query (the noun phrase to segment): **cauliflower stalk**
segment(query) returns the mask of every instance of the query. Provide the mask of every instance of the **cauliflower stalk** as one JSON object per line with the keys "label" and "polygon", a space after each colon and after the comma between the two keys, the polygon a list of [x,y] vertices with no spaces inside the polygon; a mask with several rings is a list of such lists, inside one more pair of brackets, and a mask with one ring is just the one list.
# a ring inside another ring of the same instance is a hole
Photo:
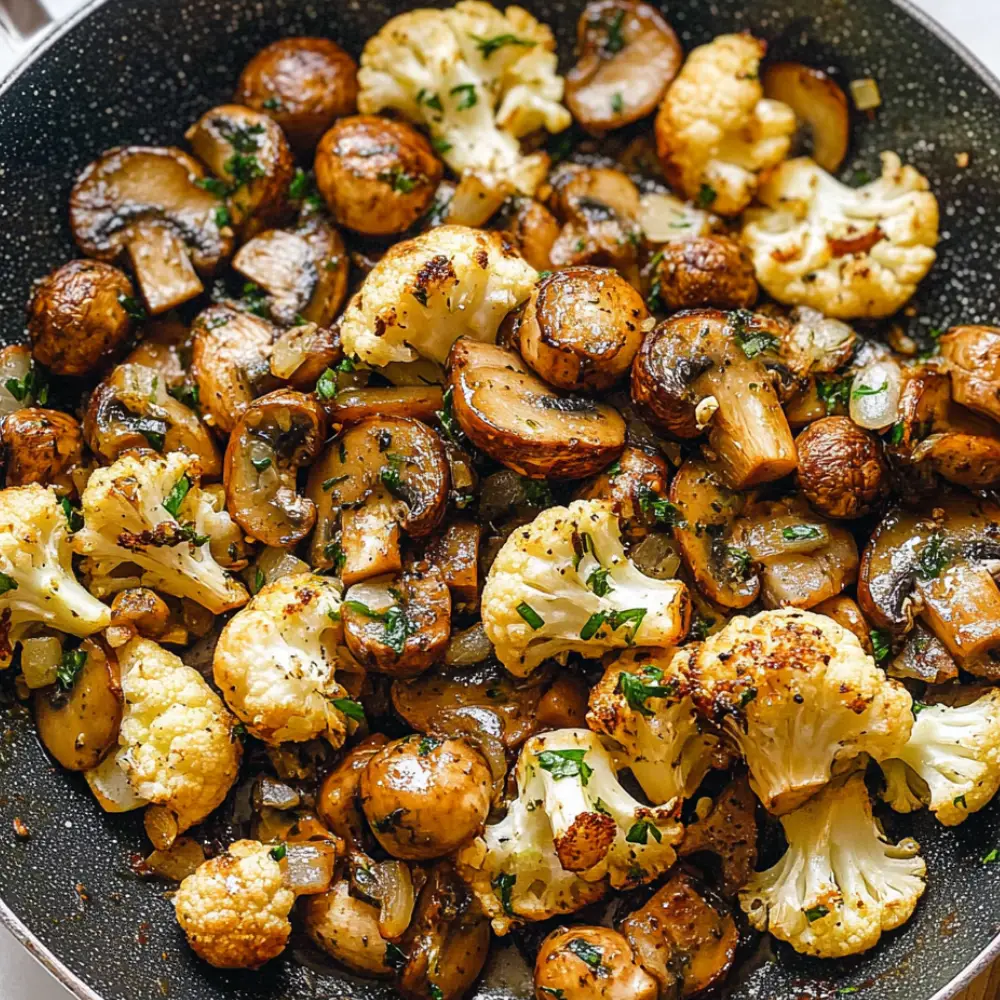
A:
{"label": "cauliflower stalk", "polygon": [[151,641],[135,637],[117,652],[125,704],[119,735],[120,749],[113,760],[124,772],[135,794],[172,818],[169,827],[176,825],[175,836],[202,820],[221,804],[238,774],[242,749],[233,732],[234,719],[198,671],[185,665],[180,658]]}
{"label": "cauliflower stalk", "polygon": [[760,62],[765,50],[765,43],[745,33],[720,36],[692,51],[662,101],[655,124],[658,157],[672,186],[699,207],[721,215],[737,215],[752,201],[762,174],[786,158],[797,125],[793,110],[780,102],[764,98],[759,76]]}
{"label": "cauliflower stalk", "polygon": [[364,114],[393,109],[410,121],[427,127],[443,160],[459,175],[472,171],[497,184],[508,184],[531,196],[547,173],[548,158],[544,153],[522,154],[519,139],[542,128],[556,134],[571,125],[571,116],[561,103],[565,84],[558,74],[554,39],[551,31],[520,7],[510,6],[503,12],[480,0],[464,0],[445,10],[417,9],[392,18],[364,46],[359,74],[358,109]]}
{"label": "cauliflower stalk", "polygon": [[73,550],[84,557],[83,569],[91,591],[101,597],[127,588],[145,586],[177,597],[188,597],[216,615],[246,603],[248,595],[243,586],[226,574],[210,553],[211,533],[218,530],[223,515],[216,510],[212,498],[198,487],[197,457],[181,452],[172,452],[163,456],[150,453],[124,455],[107,468],[96,469],[82,494],[84,525],[73,537]]}
{"label": "cauliflower stalk", "polygon": [[924,705],[914,721],[910,739],[894,758],[881,763],[888,784],[882,797],[897,811],[905,813],[922,807],[926,803],[941,823],[950,826],[957,825],[990,802],[1000,786],[1000,690],[990,688],[969,704],[953,707],[942,704]]}
{"label": "cauliflower stalk", "polygon": [[911,697],[900,683],[888,679],[865,652],[856,636],[826,616],[796,609],[764,611],[750,618],[738,616],[691,653],[696,702],[703,713],[720,720],[746,758],[753,789],[768,810],[780,814],[798,807],[829,780],[833,768],[865,752],[878,761],[897,756],[911,734]]}
{"label": "cauliflower stalk", "polygon": [[243,840],[233,843],[225,853],[202,863],[194,873],[183,880],[173,900],[176,917],[192,948],[201,958],[218,968],[257,968],[283,951],[291,931],[289,915],[296,898],[294,892],[284,885],[282,867],[268,846],[255,841]]}
{"label": "cauliflower stalk", "polygon": [[229,706],[253,735],[270,744],[304,741],[324,736],[334,747],[342,746],[349,732],[349,717],[344,713],[359,709],[335,678],[337,664],[359,670],[344,643],[340,613],[341,595],[338,586],[330,579],[307,572],[281,578],[266,586],[225,625],[214,653],[214,679]]}
{"label": "cauliflower stalk", "polygon": [[110,609],[85,590],[74,576],[70,536],[66,513],[53,489],[33,484],[0,490],[0,668],[9,666],[16,645],[33,626],[45,625],[81,638],[110,625]]}
{"label": "cauliflower stalk", "polygon": [[[587,721],[590,728],[615,740],[623,750],[615,756],[619,765],[630,770],[651,802],[662,804],[692,796],[711,766],[712,755],[719,742],[717,737],[705,731],[690,694],[690,682],[686,674],[687,654],[643,650],[626,652],[607,667],[601,680],[591,691]],[[676,657],[678,666],[671,665]]]}
{"label": "cauliflower stalk", "polygon": [[740,904],[753,926],[789,943],[796,951],[821,958],[838,958],[866,951],[877,943],[883,931],[895,929],[909,920],[925,887],[926,864],[918,854],[919,844],[908,838],[895,845],[887,841],[874,818],[863,775],[857,772],[845,780],[831,783],[806,805],[781,818],[789,848],[776,866],[754,875],[740,893]]}
{"label": "cauliflower stalk", "polygon": [[464,335],[491,344],[504,317],[530,295],[538,275],[500,234],[458,226],[442,226],[391,247],[367,276],[359,292],[352,298],[340,320],[340,333],[345,352],[371,365],[379,366],[423,358],[443,365],[455,340]]}
{"label": "cauliflower stalk", "polygon": [[764,207],[752,209],[744,217],[742,237],[751,252],[758,281],[779,302],[813,307],[828,316],[842,319],[882,317],[895,313],[908,301],[933,264],[938,236],[938,205],[926,178],[911,166],[903,166],[895,153],[883,152],[881,177],[856,189],[843,184],[808,158],[798,158],[782,164],[761,187],[758,196]]}
{"label": "cauliflower stalk", "polygon": [[512,532],[493,562],[482,595],[482,623],[500,661],[512,673],[525,677],[549,657],[564,663],[571,650],[596,659],[608,650],[634,646],[672,646],[687,633],[691,603],[684,583],[673,580],[657,580],[643,575],[626,556],[621,541],[619,524],[611,503],[598,500],[579,500],[566,507],[552,507],[542,512],[529,524]]}

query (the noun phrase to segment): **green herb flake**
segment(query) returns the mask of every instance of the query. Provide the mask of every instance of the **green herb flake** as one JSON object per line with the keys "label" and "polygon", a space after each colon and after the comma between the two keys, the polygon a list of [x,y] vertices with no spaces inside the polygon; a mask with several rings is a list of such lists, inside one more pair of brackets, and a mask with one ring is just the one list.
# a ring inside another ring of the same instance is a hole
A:
{"label": "green herb flake", "polygon": [[869,634],[873,649],[873,655],[876,663],[882,663],[891,655],[891,637],[889,631],[878,629],[871,629]]}
{"label": "green herb flake", "polygon": [[862,384],[851,390],[851,398],[854,399],[876,395],[886,391],[889,383],[885,379],[880,386],[874,387]]}
{"label": "green herb flake", "polygon": [[608,582],[609,569],[602,568],[598,568],[591,573],[587,580],[587,586],[597,597],[605,597],[613,588],[612,584]]}
{"label": "green herb flake", "polygon": [[825,406],[827,414],[833,414],[839,409],[847,409],[849,405],[850,393],[850,383],[848,379],[832,378],[825,378],[819,377],[816,381],[817,394]]}
{"label": "green herb flake", "polygon": [[618,115],[622,113],[624,109],[624,100],[622,94],[619,92],[615,92],[612,96],[610,102],[611,109],[614,114]]}
{"label": "green herb flake", "polygon": [[511,897],[513,888],[517,879],[516,875],[501,872],[492,880],[491,884],[493,888],[497,893],[504,911],[509,916],[514,916]]}
{"label": "green herb flake", "polygon": [[750,574],[752,566],[752,559],[749,552],[744,548],[733,546],[726,546],[726,552],[727,556],[734,565],[735,572],[742,578],[746,579]]}
{"label": "green herb flake", "polygon": [[905,433],[905,424],[901,421],[893,424],[889,436],[890,444],[894,446],[898,446],[902,444]]}
{"label": "green herb flake", "polygon": [[257,472],[262,472],[269,468],[272,464],[272,459],[268,456],[263,458],[255,459],[251,459],[251,463]]}
{"label": "green herb flake", "polygon": [[147,315],[145,310],[135,297],[120,293],[117,298],[118,302],[130,318],[137,322],[141,322],[145,320]]}
{"label": "green herb flake", "polygon": [[74,686],[84,667],[87,657],[87,651],[78,648],[64,651],[61,661],[56,673],[57,684],[65,690],[69,690]]}
{"label": "green herb flake", "polygon": [[453,147],[451,143],[440,137],[433,137],[431,140],[431,144],[434,151],[441,155],[443,155],[450,151]]}
{"label": "green herb flake", "polygon": [[287,848],[285,844],[280,844],[271,848],[269,852],[270,857],[275,861],[278,862],[286,858],[287,852]]}
{"label": "green herb flake", "polygon": [[821,533],[818,527],[810,525],[796,525],[786,527],[782,529],[782,537],[786,540],[793,541],[817,539],[821,537]]}
{"label": "green herb flake", "polygon": [[326,559],[330,560],[334,572],[339,574],[346,563],[346,555],[343,550],[340,542],[335,541],[327,544],[324,548],[324,555]]}
{"label": "green herb flake", "polygon": [[430,1000],[444,1000],[444,993],[440,986],[435,983],[428,981],[428,989]]}
{"label": "green herb flake", "polygon": [[921,550],[917,562],[917,573],[924,581],[937,578],[950,560],[950,554],[944,543],[944,535],[940,532],[934,532],[929,538]]}
{"label": "green herb flake", "polygon": [[177,400],[192,410],[198,410],[200,403],[200,391],[197,383],[184,383],[177,385],[169,386],[167,390],[169,395]]}
{"label": "green herb flake", "polygon": [[59,502],[67,523],[68,530],[72,533],[74,533],[83,527],[84,522],[81,511],[75,508],[67,497],[62,497]]}
{"label": "green herb flake", "polygon": [[224,205],[220,205],[215,208],[213,212],[213,217],[217,228],[222,229],[232,224],[232,218],[228,208]]}
{"label": "green herb flake", "polygon": [[439,96],[435,93],[430,92],[424,89],[418,90],[417,99],[417,103],[431,108],[436,111],[443,112],[443,106]]}
{"label": "green herb flake", "polygon": [[537,991],[552,997],[556,1000],[565,1000],[565,993],[563,989],[544,986],[541,985],[536,987]]}
{"label": "green herb flake", "polygon": [[967,802],[965,794],[961,794],[953,799],[953,804],[956,808],[960,806],[965,809],[969,809],[968,808]]}
{"label": "green herb flake", "polygon": [[419,756],[423,757],[427,756],[443,744],[442,740],[436,737],[429,735],[425,735],[420,738],[417,752]]}
{"label": "green herb flake", "polygon": [[622,31],[626,12],[619,8],[607,22],[598,19],[589,22],[589,27],[604,31],[605,37],[601,47],[604,53],[612,55],[618,53],[624,48],[626,43]]}
{"label": "green herb flake", "polygon": [[351,719],[359,723],[364,723],[366,718],[363,706],[357,701],[347,698],[339,698],[331,700],[332,706]]}
{"label": "green herb flake", "polygon": [[653,518],[656,524],[667,527],[675,527],[682,528],[686,527],[687,523],[679,507],[670,501],[660,497],[657,493],[645,484],[640,484],[638,490],[638,502],[640,511],[645,515]]}
{"label": "green herb flake", "polygon": [[435,413],[445,435],[455,446],[462,447],[465,441],[465,437],[454,415],[453,406],[453,387],[449,386],[443,394],[443,408]]}
{"label": "green herb flake", "polygon": [[192,485],[190,479],[184,474],[174,485],[162,503],[162,507],[172,516],[176,518],[179,510]]}
{"label": "green herb flake", "polygon": [[927,703],[921,701],[913,698],[911,705],[911,711],[914,717],[918,717],[919,713],[928,707]]}
{"label": "green herb flake", "polygon": [[636,822],[628,831],[625,838],[627,842],[636,844],[645,845],[650,834],[657,843],[662,842],[662,833],[655,824],[645,818]]}
{"label": "green herb flake", "polygon": [[663,675],[661,668],[647,665],[640,674],[620,672],[614,693],[623,695],[628,705],[644,716],[649,717],[655,714],[645,705],[649,698],[668,698],[674,696],[679,688],[674,680],[662,685]]}
{"label": "green herb flake", "polygon": [[417,186],[419,178],[407,173],[398,166],[394,166],[392,169],[379,173],[377,179],[389,184],[394,192],[405,194],[411,193]]}
{"label": "green herb flake", "polygon": [[489,60],[492,55],[501,48],[508,46],[516,46],[526,48],[532,48],[537,44],[534,40],[522,39],[512,34],[506,33],[487,38],[471,35],[484,59]]}
{"label": "green herb flake", "polygon": [[986,864],[992,863],[996,861],[1000,858],[1000,850],[994,848],[981,858],[981,863]]}
{"label": "green herb flake", "polygon": [[350,478],[347,474],[326,479],[322,482],[321,487],[323,491],[328,492],[336,486]]}
{"label": "green herb flake", "polygon": [[608,612],[600,611],[591,615],[585,623],[579,634],[582,640],[588,641],[594,637],[608,619]]}
{"label": "green herb flake", "polygon": [[312,174],[305,171],[301,168],[297,168],[288,189],[288,196],[291,201],[303,203],[314,209],[323,208],[323,200],[319,194]]}
{"label": "green herb flake", "polygon": [[602,969],[603,950],[582,938],[575,938],[566,943],[566,948],[579,958],[597,974]]}
{"label": "green herb flake", "polygon": [[707,183],[703,183],[700,188],[696,200],[696,204],[699,209],[707,209],[716,201],[717,193],[715,189]]}
{"label": "green herb flake", "polygon": [[545,623],[543,618],[526,602],[522,602],[516,606],[516,610],[520,617],[534,630],[542,628]]}
{"label": "green herb flake", "polygon": [[478,104],[478,96],[476,90],[476,85],[472,83],[467,83],[451,88],[449,94],[459,97],[456,106],[457,110],[465,110],[470,109]]}
{"label": "green herb flake", "polygon": [[527,503],[533,506],[543,508],[554,505],[554,499],[549,485],[543,480],[533,479],[521,476],[520,481]]}
{"label": "green herb flake", "polygon": [[316,382],[315,390],[317,395],[321,400],[328,401],[332,400],[336,397],[338,389],[337,384],[337,374],[330,368],[327,367]]}
{"label": "green herb flake", "polygon": [[738,706],[741,710],[757,698],[758,690],[754,687],[748,687],[742,691],[738,702]]}
{"label": "green herb flake", "polygon": [[828,915],[830,912],[829,908],[821,904],[810,908],[805,909],[804,913],[809,923],[811,923]]}
{"label": "green herb flake", "polygon": [[572,749],[570,750],[545,750],[540,752],[537,758],[539,766],[544,770],[550,773],[555,780],[579,777],[583,786],[587,785],[594,770],[584,760],[586,749]]}
{"label": "green herb flake", "polygon": [[384,961],[387,966],[397,972],[401,972],[408,962],[406,954],[395,944],[390,942],[386,944]]}

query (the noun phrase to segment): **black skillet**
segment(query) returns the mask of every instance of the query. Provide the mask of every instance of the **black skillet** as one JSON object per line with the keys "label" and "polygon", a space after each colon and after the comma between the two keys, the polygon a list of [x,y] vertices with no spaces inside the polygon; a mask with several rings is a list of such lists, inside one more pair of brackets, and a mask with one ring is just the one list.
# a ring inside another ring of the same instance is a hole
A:
{"label": "black skillet", "polygon": [[[66,199],[73,176],[101,150],[122,143],[183,143],[183,132],[204,110],[228,98],[241,65],[262,45],[289,34],[329,35],[355,54],[389,16],[416,5],[405,0],[109,0],[91,5],[45,41],[0,90],[0,342],[10,343],[23,337],[23,308],[31,281],[75,254],[66,223]],[[141,881],[130,869],[129,859],[146,848],[138,820],[103,815],[80,778],[61,772],[46,758],[23,711],[12,704],[0,682],[0,918],[76,995],[94,1000],[223,1000],[390,996],[390,988],[367,984],[291,953],[255,974],[221,974],[196,961],[184,945],[162,886]],[[837,70],[843,80],[874,76],[885,102],[872,119],[856,121],[847,169],[877,172],[879,150],[894,149],[930,177],[942,207],[940,259],[919,293],[916,327],[996,321],[998,297],[1000,86],[933,23],[887,0],[671,0],[661,5],[687,49],[721,32],[748,28],[771,42],[771,54]],[[854,995],[870,1000],[942,1000],[955,994],[1000,951],[1000,865],[981,861],[1000,841],[1000,801],[952,831],[924,816],[891,823],[891,832],[914,831],[928,863],[929,888],[910,923],[860,959],[827,963],[805,960],[782,948],[746,961],[727,994],[745,1000],[793,1000]],[[511,950],[498,948],[477,997],[530,996],[529,974]],[[580,0],[521,0],[556,30],[564,58],[570,54]],[[12,824],[17,816],[31,829],[30,841],[16,839]],[[968,167],[958,168],[956,154],[968,152]]]}

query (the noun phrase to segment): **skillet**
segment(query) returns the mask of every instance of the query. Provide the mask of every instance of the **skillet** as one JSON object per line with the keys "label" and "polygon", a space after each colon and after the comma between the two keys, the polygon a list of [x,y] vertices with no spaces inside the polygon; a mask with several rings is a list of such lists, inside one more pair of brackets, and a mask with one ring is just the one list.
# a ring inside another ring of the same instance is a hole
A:
{"label": "skillet", "polygon": [[[182,143],[182,133],[204,110],[228,98],[240,67],[262,45],[289,34],[329,35],[355,54],[386,19],[416,4],[395,0],[97,0],[48,38],[0,89],[0,344],[23,340],[23,307],[32,280],[75,254],[65,219],[66,196],[75,173],[106,147],[129,142]],[[79,777],[52,766],[38,743],[26,712],[12,698],[10,679],[0,675],[0,920],[78,996],[90,1000],[150,1000],[158,996],[200,1000],[277,1000],[318,996],[359,1000],[391,996],[391,988],[366,983],[321,963],[310,952],[296,947],[258,973],[221,973],[197,961],[184,945],[163,889],[134,875],[128,863],[147,849],[139,819],[104,815]],[[856,121],[846,171],[877,171],[877,152],[891,147],[930,178],[943,208],[939,261],[918,292],[916,323],[943,328],[955,322],[994,322],[999,289],[992,248],[1000,231],[1000,166],[1000,85],[935,24],[890,0],[672,0],[660,3],[687,49],[721,32],[748,28],[771,43],[771,54],[838,71],[842,81],[873,75],[885,101],[872,120]],[[740,1000],[822,1000],[855,993],[867,1000],[944,1000],[959,991],[1000,952],[1000,865],[981,861],[1000,841],[1000,799],[955,830],[944,830],[925,812],[904,822],[888,816],[889,833],[913,832],[928,863],[929,887],[913,919],[871,952],[852,960],[820,964],[784,949],[751,951],[725,993]],[[476,997],[529,997],[531,976],[513,948],[496,948]],[[564,57],[570,55],[580,0],[523,0],[525,6],[555,29]],[[12,833],[16,816],[32,831],[26,842]],[[964,170],[955,161],[962,151],[971,155]]]}

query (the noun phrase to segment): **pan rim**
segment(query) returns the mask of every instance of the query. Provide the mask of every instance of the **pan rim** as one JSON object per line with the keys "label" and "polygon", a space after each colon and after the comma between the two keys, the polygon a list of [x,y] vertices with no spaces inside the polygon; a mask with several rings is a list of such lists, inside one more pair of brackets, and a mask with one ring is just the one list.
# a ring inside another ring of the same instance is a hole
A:
{"label": "pan rim", "polygon": [[[7,905],[0,896],[0,923],[30,955],[79,1000],[106,1000],[47,947]],[[28,69],[55,44],[109,0],[89,0],[69,17],[42,30],[20,55],[15,64],[0,80],[0,101]],[[1000,102],[1000,75],[995,74],[985,63],[938,21],[909,0],[890,0],[890,2],[958,55]],[[958,974],[926,1000],[950,1000],[967,987],[995,961],[1000,959],[1000,931],[986,947]]]}

